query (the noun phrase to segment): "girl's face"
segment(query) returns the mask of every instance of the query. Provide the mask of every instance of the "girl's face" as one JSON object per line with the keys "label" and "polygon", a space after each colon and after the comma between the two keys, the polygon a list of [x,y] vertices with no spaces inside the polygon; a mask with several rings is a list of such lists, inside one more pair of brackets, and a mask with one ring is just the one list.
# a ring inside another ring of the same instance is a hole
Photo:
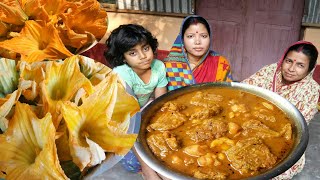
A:
{"label": "girl's face", "polygon": [[302,79],[308,75],[309,62],[309,58],[303,53],[302,52],[290,51],[285,58],[282,64],[282,68],[281,70],[284,83],[288,84],[298,81]]}
{"label": "girl's face", "polygon": [[186,30],[183,38],[186,51],[188,55],[189,60],[200,60],[201,57],[206,53],[209,48],[210,44],[210,38],[208,30],[207,30],[205,25],[201,23],[196,23],[198,24],[191,24]]}
{"label": "girl's face", "polygon": [[126,52],[125,51],[124,56],[125,60],[127,63],[135,72],[141,70],[146,70],[150,69],[152,61],[153,61],[154,57],[154,55],[152,49],[150,45],[144,42],[136,45]]}

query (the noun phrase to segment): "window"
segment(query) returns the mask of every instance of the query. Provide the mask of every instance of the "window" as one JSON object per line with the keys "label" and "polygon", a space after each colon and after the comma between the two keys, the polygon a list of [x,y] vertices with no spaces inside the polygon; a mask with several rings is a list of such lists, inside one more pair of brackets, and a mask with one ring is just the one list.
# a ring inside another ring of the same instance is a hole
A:
{"label": "window", "polygon": [[99,1],[104,8],[108,11],[122,12],[133,13],[152,14],[156,14],[174,16],[186,16],[192,14],[194,14],[195,10],[195,0],[99,0]]}
{"label": "window", "polygon": [[305,0],[304,13],[302,21],[302,25],[305,26],[315,26],[320,27],[320,0]]}

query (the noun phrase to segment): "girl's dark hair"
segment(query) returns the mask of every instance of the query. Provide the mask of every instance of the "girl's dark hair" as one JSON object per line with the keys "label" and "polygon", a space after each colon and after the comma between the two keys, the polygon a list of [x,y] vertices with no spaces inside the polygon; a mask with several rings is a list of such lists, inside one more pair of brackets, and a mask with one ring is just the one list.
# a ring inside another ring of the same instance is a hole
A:
{"label": "girl's dark hair", "polygon": [[140,43],[144,43],[145,42],[150,45],[152,49],[154,54],[156,53],[156,50],[158,46],[158,42],[156,38],[146,29],[140,25],[134,24],[127,24],[125,25],[121,25],[117,28],[112,31],[110,36],[109,37],[106,41],[106,49],[105,55],[106,59],[110,62],[111,66],[114,67],[125,64],[124,63],[124,53],[126,52],[136,45]]}
{"label": "girl's dark hair", "polygon": [[297,44],[290,47],[285,55],[285,58],[289,52],[292,51],[301,52],[306,55],[309,59],[309,65],[308,72],[312,72],[310,71],[314,68],[317,61],[318,56],[318,52],[315,46],[311,44]]}
{"label": "girl's dark hair", "polygon": [[205,25],[206,28],[209,34],[209,36],[211,36],[210,27],[208,23],[203,17],[198,16],[196,17],[190,17],[187,19],[186,20],[183,24],[182,31],[182,39],[184,35],[187,28],[189,28],[190,25],[200,23],[204,25]]}

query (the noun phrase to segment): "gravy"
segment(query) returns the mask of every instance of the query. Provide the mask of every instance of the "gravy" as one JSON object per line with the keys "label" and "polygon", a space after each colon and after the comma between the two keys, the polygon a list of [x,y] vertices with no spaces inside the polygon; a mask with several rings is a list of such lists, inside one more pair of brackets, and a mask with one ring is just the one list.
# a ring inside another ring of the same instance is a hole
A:
{"label": "gravy", "polygon": [[275,166],[285,158],[292,148],[294,140],[292,133],[292,121],[277,106],[264,99],[252,94],[238,90],[223,88],[216,88],[214,89],[207,89],[182,95],[164,104],[153,116],[147,128],[148,131],[146,136],[148,145],[156,157],[170,168],[179,172],[200,179],[240,179],[252,176],[257,175]]}

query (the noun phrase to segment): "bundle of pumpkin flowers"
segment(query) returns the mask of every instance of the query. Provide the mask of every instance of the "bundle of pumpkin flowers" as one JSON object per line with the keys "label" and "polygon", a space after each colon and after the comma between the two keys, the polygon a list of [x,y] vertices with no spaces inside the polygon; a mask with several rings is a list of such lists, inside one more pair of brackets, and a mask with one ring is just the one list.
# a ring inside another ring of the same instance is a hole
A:
{"label": "bundle of pumpkin flowers", "polygon": [[127,134],[131,117],[140,110],[137,100],[126,91],[123,81],[108,67],[89,58],[79,55],[74,55],[80,50],[89,46],[105,34],[107,28],[105,11],[101,10],[97,1],[89,0],[82,1],[70,0],[6,0],[0,2],[0,112],[0,178],[9,179],[66,179],[71,178],[63,167],[66,163],[72,162],[83,175],[91,168],[106,160],[109,154],[125,155],[133,145],[136,139],[137,134]]}
{"label": "bundle of pumpkin flowers", "polygon": [[23,60],[29,62],[41,61],[45,59],[56,60],[66,58],[78,53],[92,45],[102,38],[105,34],[107,30],[107,13],[101,8],[100,3],[96,0],[1,0],[0,5],[0,56],[12,59]]}

